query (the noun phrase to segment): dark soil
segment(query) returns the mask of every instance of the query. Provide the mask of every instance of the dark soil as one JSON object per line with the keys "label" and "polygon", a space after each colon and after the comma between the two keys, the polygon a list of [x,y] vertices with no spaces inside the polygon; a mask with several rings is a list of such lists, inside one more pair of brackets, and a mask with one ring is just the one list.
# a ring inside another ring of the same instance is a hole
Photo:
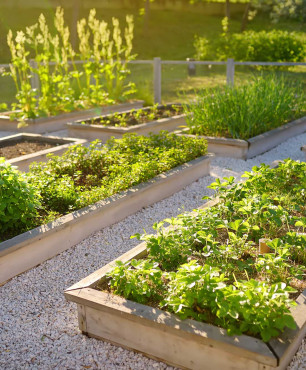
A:
{"label": "dark soil", "polygon": [[85,121],[81,123],[108,126],[125,127],[132,126],[162,119],[163,118],[169,118],[183,113],[184,111],[182,106],[178,105],[167,105],[165,106],[160,106],[156,109],[152,108],[145,108],[138,110],[133,110],[129,112],[117,114],[114,114]]}
{"label": "dark soil", "polygon": [[44,142],[36,140],[14,140],[4,143],[0,143],[0,157],[5,157],[7,160],[10,159],[29,154],[54,147],[61,144],[52,144],[48,142]]}

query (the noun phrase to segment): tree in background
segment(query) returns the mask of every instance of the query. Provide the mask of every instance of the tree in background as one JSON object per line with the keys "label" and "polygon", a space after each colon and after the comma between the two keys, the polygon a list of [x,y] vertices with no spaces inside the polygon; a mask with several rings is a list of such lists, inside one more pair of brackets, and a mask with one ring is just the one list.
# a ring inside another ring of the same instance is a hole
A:
{"label": "tree in background", "polygon": [[258,10],[264,13],[269,14],[273,22],[278,22],[281,18],[292,19],[304,22],[306,21],[306,0],[251,0],[246,3],[245,11],[241,23],[241,32],[245,31],[248,21],[253,19],[256,15]]}
{"label": "tree in background", "polygon": [[269,12],[272,19],[276,22],[281,18],[285,18],[298,20],[304,22],[306,21],[306,0],[252,0],[254,3],[254,7],[263,11]]}

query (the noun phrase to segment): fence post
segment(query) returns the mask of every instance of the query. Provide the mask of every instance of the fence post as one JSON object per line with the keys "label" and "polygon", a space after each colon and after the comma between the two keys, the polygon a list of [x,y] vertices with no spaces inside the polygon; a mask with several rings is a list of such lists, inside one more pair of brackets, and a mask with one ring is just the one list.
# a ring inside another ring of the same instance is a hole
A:
{"label": "fence post", "polygon": [[154,88],[154,103],[162,104],[161,103],[161,72],[162,74],[161,65],[161,58],[159,57],[155,57],[153,60],[153,68]]}
{"label": "fence post", "polygon": [[[36,89],[36,97],[40,96],[39,95],[40,85],[39,78],[38,74],[31,70],[31,77],[30,81],[32,90]],[[30,67],[35,70],[36,68],[37,70],[37,63],[35,60],[31,59],[29,65],[30,63]]]}
{"label": "fence post", "polygon": [[227,60],[227,66],[226,70],[227,76],[227,84],[230,86],[234,86],[234,80],[235,68],[235,64],[234,59],[230,58],[228,59]]}
{"label": "fence post", "polygon": [[196,65],[193,63],[192,62],[196,60],[193,58],[188,58],[186,59],[189,63],[188,64],[187,73],[188,71],[188,76],[195,76],[196,74]]}

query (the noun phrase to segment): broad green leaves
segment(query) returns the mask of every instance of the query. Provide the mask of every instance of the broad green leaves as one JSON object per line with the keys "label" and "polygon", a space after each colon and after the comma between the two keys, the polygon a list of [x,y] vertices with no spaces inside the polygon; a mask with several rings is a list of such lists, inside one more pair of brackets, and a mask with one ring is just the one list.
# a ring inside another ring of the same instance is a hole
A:
{"label": "broad green leaves", "polygon": [[32,185],[28,183],[26,176],[22,174],[2,158],[0,158],[0,236],[0,242],[6,233],[10,233],[16,230],[18,232],[22,231],[34,225],[35,220],[38,214],[37,209],[40,208],[40,199],[39,194]]}
{"label": "broad green leaves", "polygon": [[[138,276],[137,268],[133,270],[127,265],[121,268],[129,270],[130,276],[125,273],[123,281],[118,274],[111,273],[110,291],[126,296],[125,291],[119,292],[114,286],[132,284],[134,300],[144,303],[143,296],[148,293],[147,302],[177,314],[183,319],[188,318],[211,323],[226,328],[230,335],[244,333],[260,337],[265,341],[279,334],[285,327],[294,328],[295,324],[289,309],[294,303],[290,296],[297,291],[295,287],[303,286],[305,278],[306,250],[306,236],[299,232],[304,229],[306,212],[305,193],[306,164],[287,160],[274,170],[265,165],[254,167],[252,172],[246,173],[247,181],[234,184],[234,179],[216,180],[211,186],[219,197],[219,203],[212,207],[181,215],[155,224],[156,235],[136,235],[147,242],[148,257],[147,262],[153,270],[158,267],[158,272],[151,274],[151,270]],[[266,239],[271,252],[259,255],[258,242],[261,237]],[[151,290],[154,285],[157,289],[155,299]],[[145,282],[135,280],[134,273]],[[171,224],[170,228],[165,228],[165,224]]]}

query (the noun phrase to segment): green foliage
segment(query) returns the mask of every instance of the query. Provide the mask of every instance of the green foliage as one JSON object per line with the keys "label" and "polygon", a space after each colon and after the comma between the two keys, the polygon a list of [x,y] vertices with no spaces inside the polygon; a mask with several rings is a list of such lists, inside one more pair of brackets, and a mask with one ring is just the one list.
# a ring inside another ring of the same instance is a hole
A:
{"label": "green foliage", "polygon": [[183,107],[180,105],[167,105],[159,106],[158,103],[152,106],[140,109],[133,109],[127,112],[110,114],[110,115],[95,118],[82,122],[82,124],[97,124],[111,126],[122,127],[126,127],[140,124],[158,120],[164,118],[168,118],[183,113]]}
{"label": "green foliage", "polygon": [[205,38],[197,37],[194,44],[196,51],[196,58],[202,60],[213,58],[220,60],[225,60],[228,58],[233,58],[238,61],[255,61],[278,62],[303,62],[306,57],[306,50],[304,42],[299,33],[277,30],[270,31],[249,31],[241,33],[226,34],[212,42]]}
{"label": "green foliage", "polygon": [[[26,118],[55,115],[60,113],[102,105],[124,100],[131,94],[135,92],[134,84],[125,82],[130,72],[127,67],[127,63],[132,59],[133,19],[130,15],[126,17],[127,25],[122,36],[118,19],[113,18],[111,30],[105,21],[99,21],[96,17],[96,12],[93,8],[89,14],[88,20],[82,18],[78,23],[79,53],[73,50],[70,40],[69,28],[65,25],[63,9],[57,7],[54,19],[55,35],[50,31],[43,13],[39,16],[38,23],[26,28],[26,32],[18,31],[16,38],[10,30],[7,39],[12,58],[9,72],[3,74],[13,78],[17,92],[16,96],[17,102],[13,104],[13,109],[20,110],[12,117],[24,122]],[[39,91],[31,86],[31,78],[36,75],[39,82]],[[80,68],[75,61],[76,56],[85,61]],[[29,61],[33,56],[33,62]]]}
{"label": "green foliage", "polygon": [[282,19],[291,19],[296,20],[302,22],[306,22],[306,0],[253,0],[256,8],[264,11],[270,13],[270,16],[274,22],[278,22]]}
{"label": "green foliage", "polygon": [[0,113],[1,111],[5,111],[9,108],[8,107],[6,103],[1,103],[0,106]]}
{"label": "green foliage", "polygon": [[163,131],[159,134],[148,137],[138,136],[132,134],[126,135],[121,139],[110,139],[103,147],[99,141],[94,142],[88,147],[79,145],[71,147],[61,157],[51,156],[47,163],[33,164],[28,175],[29,182],[38,189],[42,197],[42,203],[46,211],[62,214],[79,209],[152,178],[161,173],[179,165],[206,154],[208,145],[203,140],[181,137]]}
{"label": "green foliage", "polygon": [[91,143],[89,147],[78,145],[70,147],[62,156],[51,155],[48,163],[33,163],[28,174],[22,175],[7,163],[1,160],[0,165],[0,194],[1,198],[0,211],[1,220],[0,225],[0,232],[10,231],[6,235],[10,237],[19,234],[20,230],[26,229],[51,221],[60,216],[89,205],[113,195],[152,178],[159,174],[207,153],[207,143],[200,139],[187,138],[178,136],[163,131],[159,134],[145,137],[132,134],[126,135],[121,139],[111,139],[104,145],[97,141]]}
{"label": "green foliage", "polygon": [[253,335],[260,334],[263,340],[267,341],[272,337],[278,335],[284,327],[296,328],[294,321],[287,306],[290,306],[289,292],[295,291],[284,283],[271,285],[253,280],[239,282],[226,286],[226,279],[219,269],[206,265],[198,265],[195,261],[191,262],[180,267],[177,272],[170,274],[170,281],[167,296],[163,304],[171,311],[178,314],[183,319],[191,317],[199,321],[213,321],[217,324],[226,328],[229,334],[240,334],[244,332]]}
{"label": "green foliage", "polygon": [[164,285],[161,279],[162,275],[162,271],[158,268],[158,263],[147,261],[141,261],[133,260],[126,264],[118,261],[116,266],[110,275],[111,278],[110,283],[111,288],[116,294],[121,295],[128,299],[136,300],[137,302],[144,303],[149,302],[147,301],[157,302],[161,300],[161,294],[164,289]]}
{"label": "green foliage", "polygon": [[199,95],[196,101],[185,107],[187,115],[186,121],[191,133],[203,135],[234,138],[237,139],[247,139],[283,125],[289,121],[304,116],[306,111],[305,96],[305,92],[300,84],[293,84],[282,77],[278,77],[273,74],[269,76],[262,76],[254,78],[252,82],[246,85],[232,87],[228,86],[212,89],[205,89]]}
{"label": "green foliage", "polygon": [[28,183],[24,175],[23,175],[2,158],[0,158],[0,228],[1,240],[4,233],[9,233],[13,230],[20,232],[30,227],[34,224],[34,220],[37,216],[37,210],[40,206],[39,195],[35,188]]}
{"label": "green foliage", "polygon": [[[189,318],[214,324],[227,329],[228,334],[239,334],[244,333],[260,337],[265,341],[279,334],[285,327],[294,328],[295,324],[289,309],[294,303],[290,296],[305,283],[305,263],[306,237],[298,233],[305,228],[306,210],[305,201],[306,175],[306,164],[287,160],[277,168],[271,169],[265,165],[254,167],[252,172],[245,172],[246,181],[234,184],[234,178],[217,179],[210,187],[216,191],[219,201],[215,206],[180,215],[176,218],[168,219],[153,226],[157,231],[156,235],[134,235],[147,243],[147,259],[137,261],[137,266],[147,266],[144,272],[139,273],[133,266],[136,261],[126,264],[120,263],[109,275],[109,287],[110,291],[136,301],[160,307],[176,314],[183,319]],[[261,238],[268,239],[267,243],[272,253],[258,254],[258,243]],[[165,224],[170,224],[171,228],[165,228]]]}

